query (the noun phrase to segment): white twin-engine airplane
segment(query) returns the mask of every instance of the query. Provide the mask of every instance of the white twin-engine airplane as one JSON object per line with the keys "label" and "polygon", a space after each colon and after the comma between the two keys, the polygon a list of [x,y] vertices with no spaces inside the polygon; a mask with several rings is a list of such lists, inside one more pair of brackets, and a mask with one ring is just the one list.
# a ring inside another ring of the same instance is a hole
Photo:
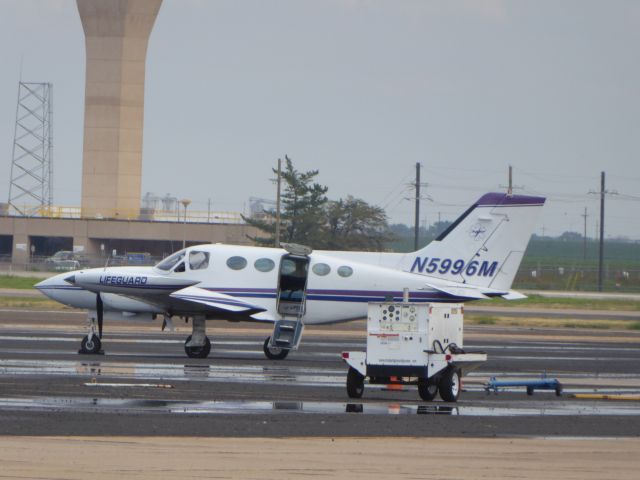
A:
{"label": "white twin-engine airplane", "polygon": [[513,299],[525,297],[510,289],[544,201],[542,197],[490,193],[484,195],[435,240],[419,251],[407,254],[359,252],[315,251],[300,245],[284,244],[282,248],[272,248],[211,244],[188,247],[168,257],[153,267],[115,267],[86,269],[57,275],[37,284],[36,288],[52,299],[75,308],[88,309],[89,331],[82,341],[80,353],[100,353],[104,319],[154,319],[163,316],[163,326],[170,325],[173,316],[192,320],[192,333],[185,341],[185,352],[191,358],[207,358],[212,345],[206,334],[206,320],[250,321],[269,322],[274,325],[273,332],[264,342],[264,354],[271,359],[283,359],[299,345],[304,325],[336,323],[366,317],[368,302],[401,301],[406,294],[411,302],[457,302],[494,297]]}

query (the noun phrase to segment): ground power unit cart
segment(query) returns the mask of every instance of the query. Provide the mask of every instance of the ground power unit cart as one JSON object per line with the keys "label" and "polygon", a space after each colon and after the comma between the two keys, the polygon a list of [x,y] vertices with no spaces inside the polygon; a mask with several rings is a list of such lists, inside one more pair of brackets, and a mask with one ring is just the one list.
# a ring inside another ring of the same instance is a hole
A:
{"label": "ground power unit cart", "polygon": [[468,353],[463,350],[463,305],[448,303],[370,303],[368,308],[366,352],[342,352],[342,358],[349,366],[347,377],[347,393],[350,398],[360,398],[364,391],[365,378],[371,384],[417,385],[420,397],[427,402],[433,400],[438,393],[444,401],[453,402],[458,400],[461,388],[461,376],[481,365],[488,358],[484,352]]}

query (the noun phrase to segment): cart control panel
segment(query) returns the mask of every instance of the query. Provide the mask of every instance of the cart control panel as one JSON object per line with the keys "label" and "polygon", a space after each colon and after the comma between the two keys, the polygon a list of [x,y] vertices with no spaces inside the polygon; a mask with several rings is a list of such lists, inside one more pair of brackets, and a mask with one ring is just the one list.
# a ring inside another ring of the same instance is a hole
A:
{"label": "cart control panel", "polygon": [[397,303],[373,303],[369,305],[367,328],[367,360],[368,364],[401,365],[426,365],[427,359],[425,352],[443,353],[452,342],[462,348],[463,316],[463,306],[458,304]]}

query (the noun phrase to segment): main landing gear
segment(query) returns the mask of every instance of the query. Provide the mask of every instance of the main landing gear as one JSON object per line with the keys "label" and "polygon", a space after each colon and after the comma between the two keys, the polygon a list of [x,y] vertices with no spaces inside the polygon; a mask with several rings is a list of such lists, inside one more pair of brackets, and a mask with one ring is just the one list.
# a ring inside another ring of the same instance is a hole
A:
{"label": "main landing gear", "polygon": [[206,321],[204,316],[196,316],[192,318],[192,334],[187,337],[184,346],[185,352],[189,358],[207,358],[211,350],[211,341],[206,335]]}

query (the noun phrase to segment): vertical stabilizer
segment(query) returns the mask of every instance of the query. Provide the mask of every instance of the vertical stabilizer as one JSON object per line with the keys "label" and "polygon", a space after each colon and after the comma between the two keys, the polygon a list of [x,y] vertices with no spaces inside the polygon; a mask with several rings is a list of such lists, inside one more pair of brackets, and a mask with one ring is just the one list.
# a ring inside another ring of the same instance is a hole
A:
{"label": "vertical stabilizer", "polygon": [[439,237],[422,249],[405,256],[402,265],[403,270],[436,278],[505,291],[510,289],[542,207],[545,201],[543,197],[489,193],[484,195],[452,224]]}

